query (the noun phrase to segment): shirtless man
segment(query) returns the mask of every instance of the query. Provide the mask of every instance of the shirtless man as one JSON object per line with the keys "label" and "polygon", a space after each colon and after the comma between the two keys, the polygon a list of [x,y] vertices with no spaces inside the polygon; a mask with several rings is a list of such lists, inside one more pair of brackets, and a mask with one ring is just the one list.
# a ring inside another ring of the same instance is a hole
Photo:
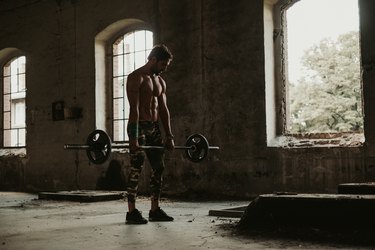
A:
{"label": "shirtless man", "polygon": [[[151,209],[149,213],[149,221],[172,221],[173,217],[168,216],[159,206],[159,202],[162,180],[162,175],[164,168],[164,150],[156,149],[149,149],[141,150],[138,146],[143,145],[163,146],[170,150],[174,150],[174,142],[170,122],[170,114],[167,106],[166,93],[166,83],[159,75],[166,70],[173,58],[173,56],[167,47],[163,45],[156,45],[148,56],[148,62],[143,66],[137,69],[128,76],[127,83],[127,94],[130,106],[130,111],[128,125],[127,129],[129,137],[130,151],[130,172],[128,180],[127,196],[128,202],[128,211],[126,215],[126,224],[145,224],[148,222],[136,208],[135,204],[139,179],[146,155],[152,168],[152,173],[150,182],[151,204]],[[159,126],[160,119],[167,137],[163,140]]]}

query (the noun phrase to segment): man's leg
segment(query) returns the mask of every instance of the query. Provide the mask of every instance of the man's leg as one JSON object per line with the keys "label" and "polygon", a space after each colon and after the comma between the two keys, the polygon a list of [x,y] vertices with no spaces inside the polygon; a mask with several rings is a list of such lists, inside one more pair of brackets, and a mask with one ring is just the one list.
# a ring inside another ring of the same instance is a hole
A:
{"label": "man's leg", "polygon": [[143,151],[139,151],[135,152],[130,152],[130,165],[131,163],[130,171],[128,179],[127,193],[128,207],[129,211],[126,216],[126,223],[131,224],[143,224],[147,223],[147,220],[143,218],[140,212],[136,208],[135,203],[137,194],[139,179],[143,167],[145,156]]}
{"label": "man's leg", "polygon": [[[143,166],[145,157],[143,151],[136,151],[138,152],[134,152],[130,153],[130,172],[128,178],[127,191],[127,195],[128,203],[135,204],[135,201],[137,194],[139,179]],[[129,208],[132,209],[133,207]]]}
{"label": "man's leg", "polygon": [[159,206],[160,195],[162,186],[163,172],[165,167],[164,164],[164,150],[152,149],[154,150],[147,150],[147,156],[150,162],[152,169],[152,173],[150,181],[151,203],[151,209],[149,215],[149,221],[173,221],[173,217],[168,216]]}
{"label": "man's leg", "polygon": [[164,153],[162,150],[154,149],[152,150],[148,150],[147,152],[147,156],[149,160],[152,170],[150,181],[151,204],[151,210],[156,210],[159,206],[159,202],[162,185],[163,175],[162,177],[164,170],[165,166],[164,165]]}

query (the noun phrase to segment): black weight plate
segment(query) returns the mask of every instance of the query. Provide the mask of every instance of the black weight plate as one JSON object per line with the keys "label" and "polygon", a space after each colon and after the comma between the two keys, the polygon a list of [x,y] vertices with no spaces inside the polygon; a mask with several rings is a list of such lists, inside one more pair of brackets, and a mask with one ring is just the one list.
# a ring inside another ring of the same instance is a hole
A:
{"label": "black weight plate", "polygon": [[190,136],[189,136],[186,142],[185,146],[190,148],[185,150],[185,151],[187,158],[193,162],[199,162],[201,161],[207,156],[209,148],[209,145],[207,140],[203,135],[199,134],[194,134]]}
{"label": "black weight plate", "polygon": [[90,133],[87,139],[86,143],[89,147],[86,151],[88,157],[91,162],[95,164],[101,164],[107,161],[110,156],[111,152],[111,141],[109,137],[104,130],[95,130],[91,133]]}

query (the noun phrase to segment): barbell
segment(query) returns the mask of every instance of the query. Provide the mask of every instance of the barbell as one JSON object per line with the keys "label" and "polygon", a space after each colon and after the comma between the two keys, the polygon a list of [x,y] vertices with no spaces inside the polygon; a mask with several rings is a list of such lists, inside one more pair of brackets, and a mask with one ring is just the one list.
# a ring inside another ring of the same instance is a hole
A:
{"label": "barbell", "polygon": [[[97,164],[101,164],[105,162],[109,159],[111,152],[113,148],[129,148],[129,142],[125,141],[121,143],[112,143],[110,138],[106,132],[102,130],[95,130],[87,136],[86,144],[65,144],[64,149],[86,150],[87,156],[91,163]],[[175,146],[175,149],[183,149],[188,159],[193,162],[199,162],[203,160],[208,154],[208,150],[217,150],[220,148],[217,146],[210,146],[207,139],[203,135],[199,134],[191,134],[186,141],[185,146]],[[140,146],[141,149],[164,149],[164,146],[149,146]]]}

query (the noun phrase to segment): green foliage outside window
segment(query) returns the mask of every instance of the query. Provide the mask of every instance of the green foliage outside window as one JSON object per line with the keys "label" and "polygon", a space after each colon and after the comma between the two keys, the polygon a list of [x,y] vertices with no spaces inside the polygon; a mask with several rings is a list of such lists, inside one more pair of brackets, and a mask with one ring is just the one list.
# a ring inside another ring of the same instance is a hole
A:
{"label": "green foliage outside window", "polygon": [[338,37],[336,41],[329,39],[324,39],[318,44],[305,51],[302,61],[304,72],[303,76],[295,83],[289,83],[290,103],[289,101],[290,120],[288,132],[293,133],[327,133],[350,132],[363,132],[363,126],[361,78],[359,44],[359,36],[358,32],[349,32]]}

